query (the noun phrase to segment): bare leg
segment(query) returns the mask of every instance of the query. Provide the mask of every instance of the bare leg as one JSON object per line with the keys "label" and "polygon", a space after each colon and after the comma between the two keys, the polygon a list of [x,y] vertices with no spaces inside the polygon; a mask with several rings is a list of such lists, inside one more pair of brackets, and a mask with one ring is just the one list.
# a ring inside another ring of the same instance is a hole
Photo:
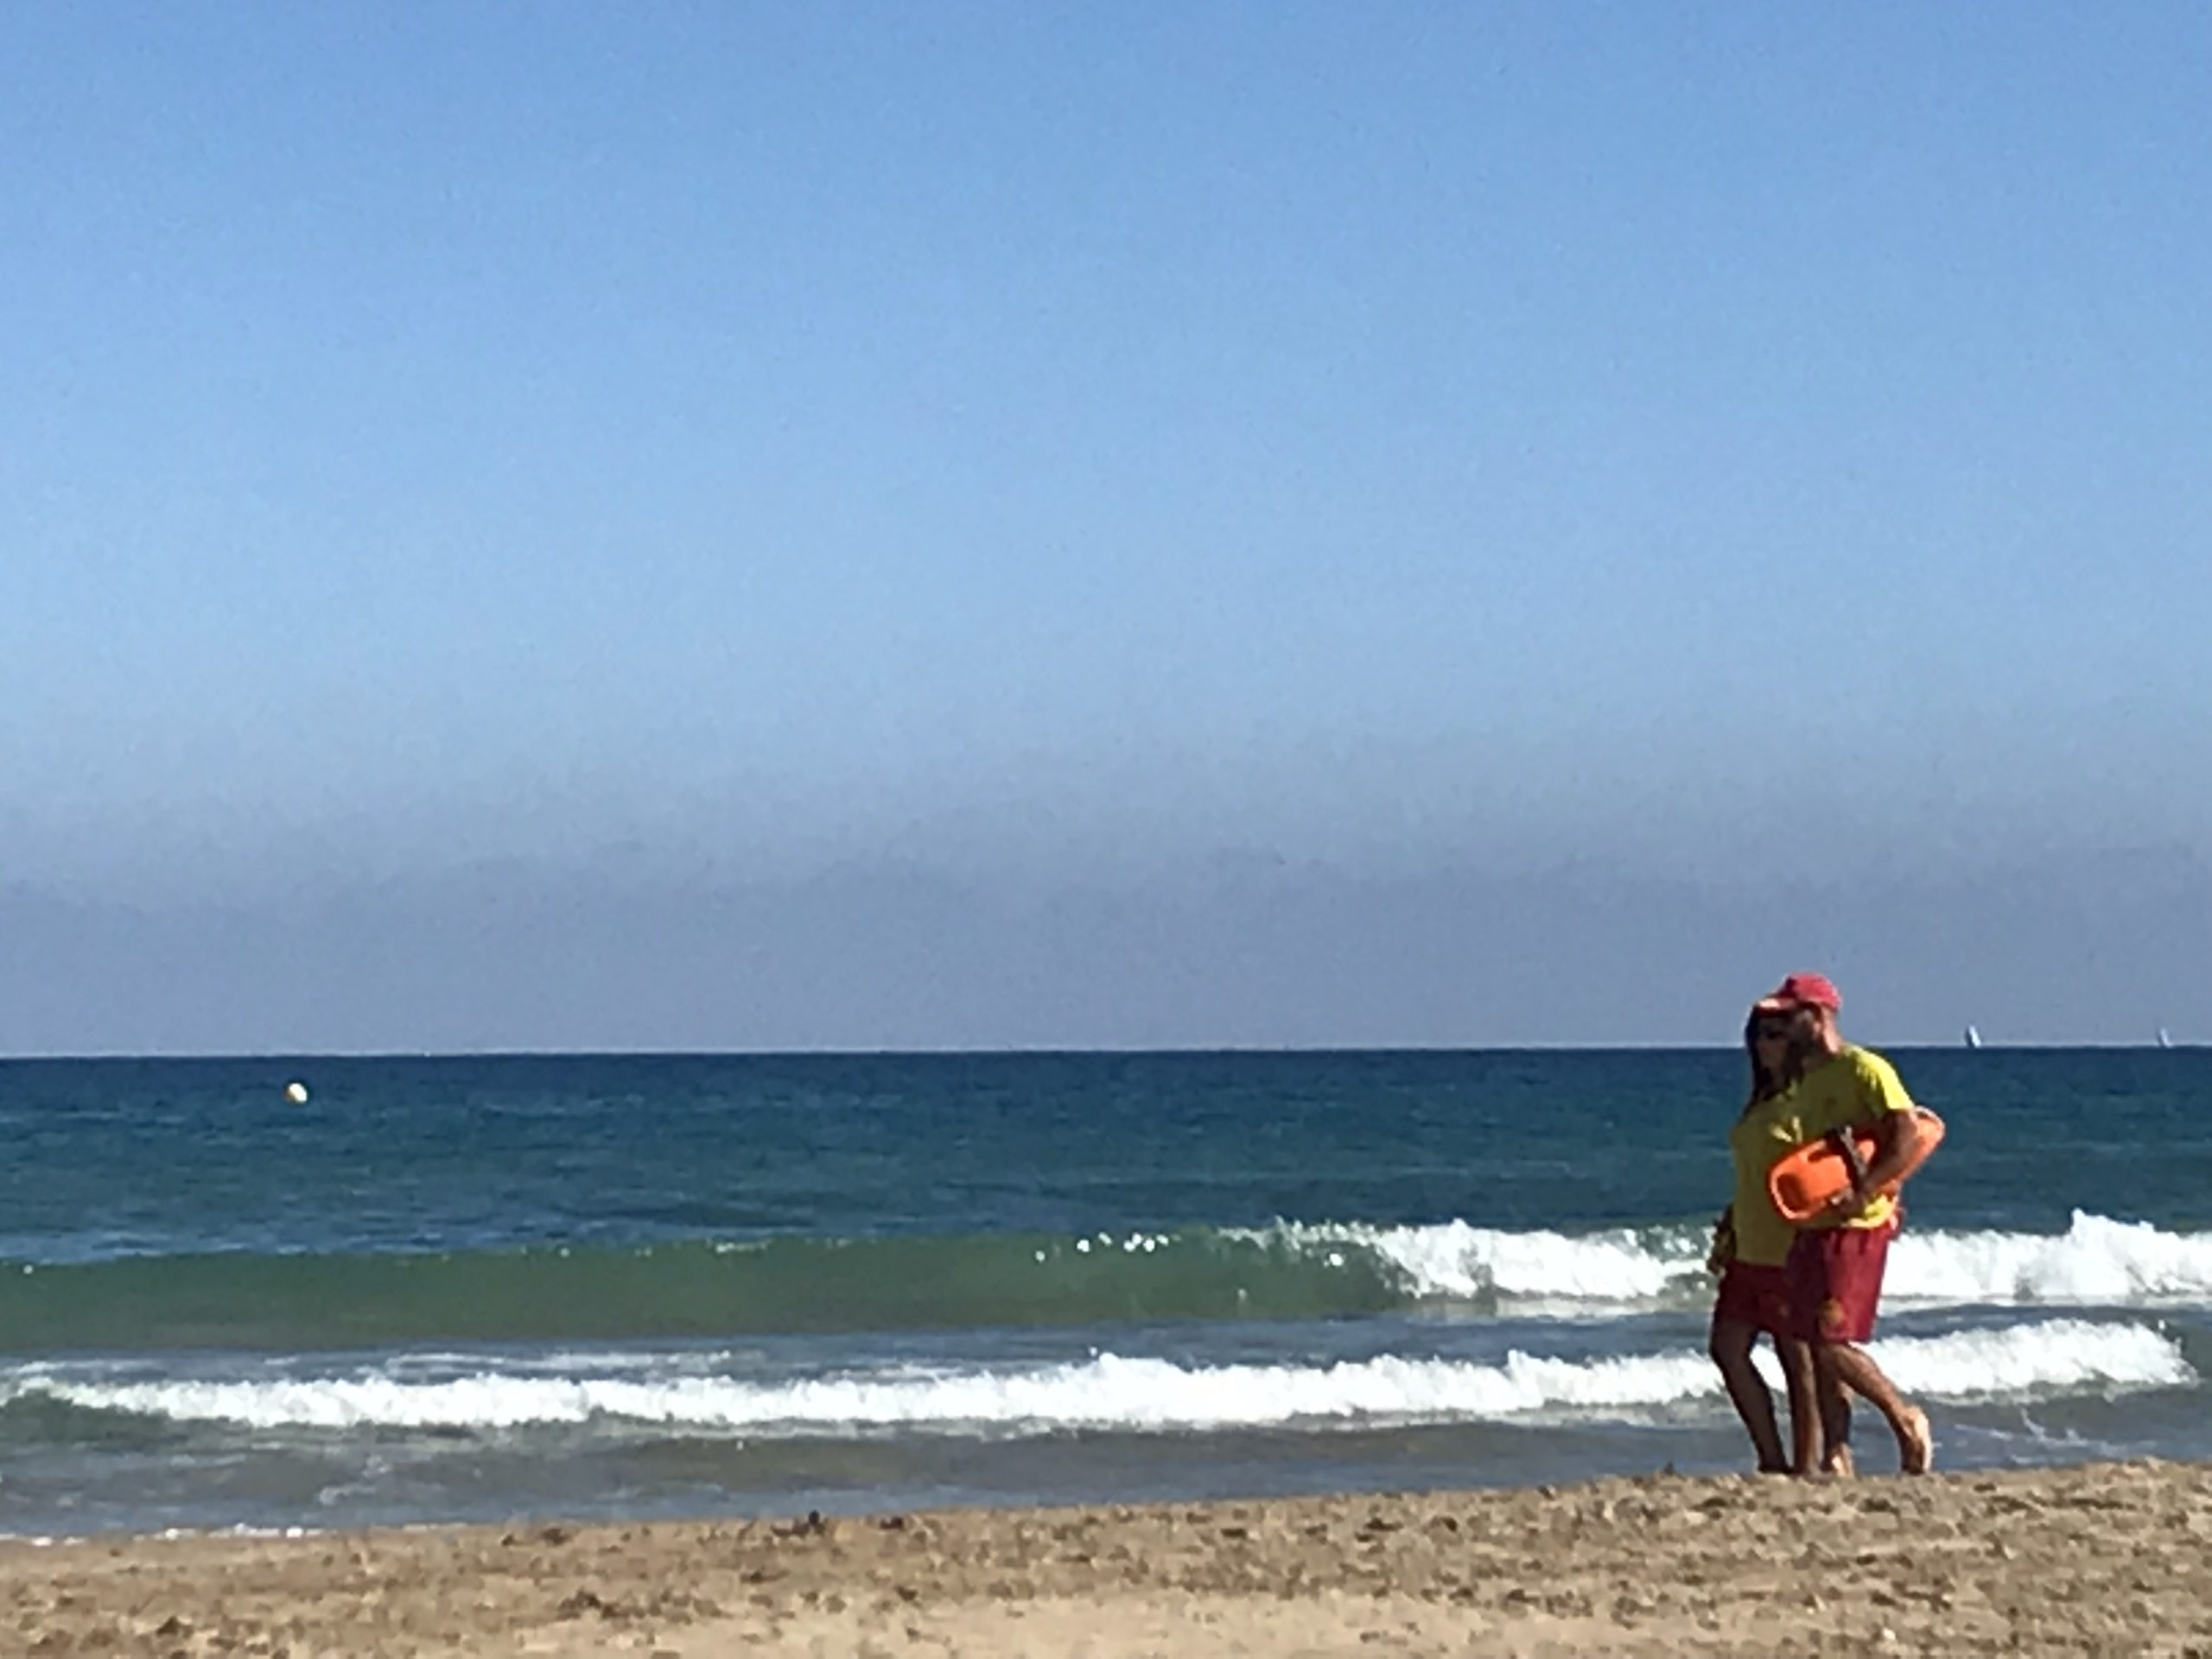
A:
{"label": "bare leg", "polygon": [[1815,1361],[1817,1401],[1825,1446],[1821,1462],[1822,1472],[1847,1478],[1855,1474],[1855,1465],[1850,1445],[1852,1408],[1842,1381],[1827,1358],[1834,1351],[1834,1344],[1809,1344]]}
{"label": "bare leg", "polygon": [[1779,1338],[1775,1340],[1787,1386],[1792,1433],[1792,1471],[1799,1476],[1808,1476],[1822,1465],[1825,1433],[1823,1416],[1819,1402],[1817,1372],[1810,1344],[1801,1339]]}
{"label": "bare leg", "polygon": [[1932,1464],[1933,1445],[1926,1414],[1904,1399],[1868,1353],[1852,1343],[1826,1343],[1816,1345],[1815,1357],[1821,1372],[1866,1399],[1885,1419],[1897,1444],[1901,1471],[1910,1474],[1926,1473]]}
{"label": "bare leg", "polygon": [[1751,1360],[1751,1352],[1758,1334],[1755,1326],[1740,1321],[1716,1319],[1712,1325],[1708,1352],[1720,1370],[1732,1401],[1752,1440],[1761,1472],[1788,1472],[1790,1466],[1781,1441],[1770,1394]]}

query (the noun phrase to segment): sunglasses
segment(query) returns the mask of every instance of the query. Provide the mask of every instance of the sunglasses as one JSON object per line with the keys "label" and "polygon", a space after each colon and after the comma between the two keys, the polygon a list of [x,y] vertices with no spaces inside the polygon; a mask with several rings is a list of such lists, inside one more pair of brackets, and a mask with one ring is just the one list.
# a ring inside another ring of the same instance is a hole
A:
{"label": "sunglasses", "polygon": [[1762,1041],[1786,1039],[1791,1033],[1793,1022],[1787,1020],[1763,1021],[1758,1023],[1754,1028],[1754,1039]]}

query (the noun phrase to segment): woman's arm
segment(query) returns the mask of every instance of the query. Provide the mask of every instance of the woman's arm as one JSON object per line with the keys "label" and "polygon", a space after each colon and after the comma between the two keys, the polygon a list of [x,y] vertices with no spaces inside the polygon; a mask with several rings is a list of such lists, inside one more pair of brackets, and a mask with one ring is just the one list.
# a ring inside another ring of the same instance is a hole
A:
{"label": "woman's arm", "polygon": [[1706,1262],[1707,1271],[1716,1274],[1721,1272],[1735,1255],[1735,1237],[1732,1204],[1721,1212],[1715,1224],[1712,1243]]}

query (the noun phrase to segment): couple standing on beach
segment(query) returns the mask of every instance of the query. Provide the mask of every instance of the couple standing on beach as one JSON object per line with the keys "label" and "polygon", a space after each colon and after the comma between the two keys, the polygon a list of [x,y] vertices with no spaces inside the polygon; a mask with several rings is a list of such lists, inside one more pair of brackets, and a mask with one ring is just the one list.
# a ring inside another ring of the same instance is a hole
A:
{"label": "couple standing on beach", "polygon": [[[1904,1472],[1925,1473],[1933,1458],[1928,1417],[1904,1398],[1863,1346],[1873,1331],[1888,1246],[1902,1216],[1891,1188],[1916,1160],[1921,1130],[1913,1103],[1891,1065],[1879,1055],[1845,1042],[1837,1026],[1841,998],[1832,982],[1818,974],[1795,974],[1752,1007],[1744,1035],[1751,1072],[1751,1098],[1729,1135],[1736,1180],[1732,1201],[1719,1223],[1711,1263],[1720,1273],[1709,1347],[1765,1472],[1852,1474],[1850,1392],[1874,1404],[1893,1432]],[[1769,1171],[1791,1150],[1837,1131],[1870,1130],[1877,1144],[1864,1169],[1809,1223],[1795,1226],[1777,1211],[1768,1188]],[[1751,1360],[1760,1334],[1772,1338],[1786,1378],[1792,1426],[1791,1446],[1783,1447],[1770,1395]]]}

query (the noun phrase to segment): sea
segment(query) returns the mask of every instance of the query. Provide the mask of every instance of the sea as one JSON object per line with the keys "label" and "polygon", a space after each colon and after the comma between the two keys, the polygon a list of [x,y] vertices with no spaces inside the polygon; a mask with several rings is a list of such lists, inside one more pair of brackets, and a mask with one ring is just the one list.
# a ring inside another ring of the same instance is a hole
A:
{"label": "sea", "polygon": [[[1556,1483],[1618,1473],[1748,1470],[1751,1456],[1705,1355],[1707,1232],[1730,1188],[1725,1137],[1745,1090],[1739,1052],[1612,1051],[63,1059],[0,1062],[0,1532],[18,1535],[784,1514]],[[1894,1050],[1908,1087],[1948,1122],[1944,1146],[1911,1186],[1874,1353],[1933,1416],[1941,1467],[2212,1455],[2212,1050]],[[1892,1466],[1880,1422],[1860,1408],[1861,1469]]]}

